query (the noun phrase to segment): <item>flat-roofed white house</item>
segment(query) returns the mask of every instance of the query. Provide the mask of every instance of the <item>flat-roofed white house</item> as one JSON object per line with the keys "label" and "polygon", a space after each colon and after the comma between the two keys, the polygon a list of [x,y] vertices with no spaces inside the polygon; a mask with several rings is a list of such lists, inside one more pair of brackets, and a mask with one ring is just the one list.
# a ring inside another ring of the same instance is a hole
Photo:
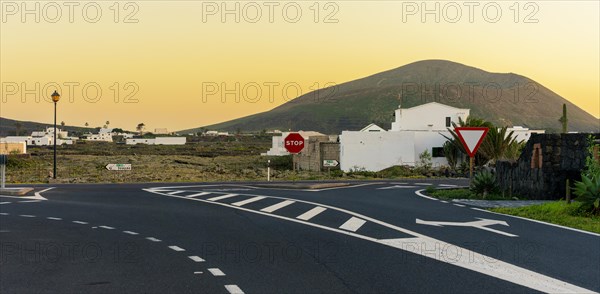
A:
{"label": "flat-roofed white house", "polygon": [[129,145],[143,144],[152,145],[185,145],[188,138],[184,137],[157,137],[155,138],[134,138],[126,139],[126,144]]}
{"label": "flat-roofed white house", "polygon": [[[2,141],[12,143],[23,142],[29,146],[46,146],[53,145],[54,141],[54,128],[49,127],[44,131],[34,131],[31,136],[9,136],[2,139]],[[59,145],[64,145],[62,144],[70,145],[74,143],[77,139],[77,138],[68,137],[68,132],[57,128],[57,137],[56,144]]]}
{"label": "flat-roofed white house", "polygon": [[[290,155],[290,153],[285,149],[284,144],[284,140],[289,134],[294,132],[281,132],[281,135],[276,135],[272,137],[272,146],[266,153],[262,153],[261,155],[274,156],[279,156]],[[327,136],[321,133],[313,131],[297,131],[303,137],[305,141],[312,136]]]}
{"label": "flat-roofed white house", "polygon": [[344,171],[358,170],[377,171],[396,165],[404,165],[415,166],[419,159],[419,155],[426,150],[432,155],[433,167],[447,165],[447,161],[443,153],[443,145],[446,141],[442,134],[451,137],[447,129],[452,127],[452,123],[458,123],[459,119],[466,120],[471,110],[467,109],[461,109],[435,102],[432,102],[410,108],[398,108],[395,112],[395,120],[392,124],[390,130],[386,131],[376,125],[372,124],[359,131],[343,131],[339,138],[340,142],[340,168]]}

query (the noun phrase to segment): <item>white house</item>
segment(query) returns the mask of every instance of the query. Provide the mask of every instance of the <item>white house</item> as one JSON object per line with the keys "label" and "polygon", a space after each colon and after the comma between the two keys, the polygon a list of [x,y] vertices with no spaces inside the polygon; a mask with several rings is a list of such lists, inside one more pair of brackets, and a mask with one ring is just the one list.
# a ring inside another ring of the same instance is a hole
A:
{"label": "white house", "polygon": [[340,137],[340,168],[345,171],[358,170],[378,171],[396,165],[406,165],[415,166],[419,159],[419,155],[426,150],[432,155],[432,162],[434,167],[448,164],[441,148],[446,141],[442,134],[451,137],[447,129],[452,127],[452,122],[459,123],[459,118],[465,121],[469,114],[470,110],[453,107],[435,102],[433,102],[409,108],[398,108],[395,112],[395,120],[392,124],[390,130],[386,131],[376,125],[372,124],[359,131],[343,131]]}
{"label": "white house", "polygon": [[[46,146],[53,145],[54,141],[54,128],[50,127],[43,131],[36,131],[32,132],[31,136],[9,136],[1,140],[9,143],[14,143],[23,142],[29,146]],[[68,132],[57,128],[57,137],[56,144],[59,145],[64,145],[62,144],[70,145],[74,143],[77,139],[77,138],[68,137]]]}
{"label": "white house", "polygon": [[[289,132],[282,132],[280,136],[272,136],[272,147],[265,153],[260,155],[276,156],[280,156],[289,155],[290,153],[285,149],[283,140],[291,133]],[[305,140],[312,136],[326,136],[323,134],[318,132],[310,131],[297,131]]]}
{"label": "white house", "polygon": [[137,138],[127,139],[126,142],[127,145],[145,144],[150,145],[182,145],[186,144],[186,137],[158,137],[154,138]]}
{"label": "white house", "polygon": [[513,134],[513,138],[514,136],[518,142],[523,141],[527,142],[533,133],[544,134],[546,130],[531,130],[527,128],[525,128],[521,126],[516,126],[508,128],[507,129],[507,134],[509,134],[512,130]]}

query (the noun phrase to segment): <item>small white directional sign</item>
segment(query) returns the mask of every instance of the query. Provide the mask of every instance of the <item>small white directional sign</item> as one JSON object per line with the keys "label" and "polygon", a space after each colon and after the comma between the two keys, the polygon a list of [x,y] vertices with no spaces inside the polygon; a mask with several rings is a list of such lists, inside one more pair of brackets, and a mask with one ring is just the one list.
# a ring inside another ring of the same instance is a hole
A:
{"label": "small white directional sign", "polygon": [[131,164],[107,164],[106,167],[106,169],[112,171],[116,171],[131,170],[132,168]]}
{"label": "small white directional sign", "polygon": [[497,230],[487,227],[491,225],[498,225],[509,226],[507,222],[503,221],[480,218],[477,218],[480,219],[476,221],[462,222],[453,222],[431,221],[427,221],[416,219],[416,223],[419,224],[435,226],[441,227],[446,226],[453,226],[472,227],[484,230],[503,235],[511,237],[519,237],[516,235]]}
{"label": "small white directional sign", "polygon": [[339,162],[336,160],[323,160],[323,166],[326,167],[334,167],[338,166]]}

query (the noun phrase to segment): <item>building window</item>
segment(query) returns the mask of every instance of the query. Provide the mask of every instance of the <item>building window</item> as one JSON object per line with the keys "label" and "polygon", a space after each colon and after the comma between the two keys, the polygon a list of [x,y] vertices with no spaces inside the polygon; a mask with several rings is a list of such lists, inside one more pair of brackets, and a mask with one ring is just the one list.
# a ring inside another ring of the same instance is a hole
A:
{"label": "building window", "polygon": [[451,117],[446,117],[446,127],[451,127]]}
{"label": "building window", "polygon": [[444,151],[443,147],[433,147],[432,150],[432,157],[445,157],[444,152]]}

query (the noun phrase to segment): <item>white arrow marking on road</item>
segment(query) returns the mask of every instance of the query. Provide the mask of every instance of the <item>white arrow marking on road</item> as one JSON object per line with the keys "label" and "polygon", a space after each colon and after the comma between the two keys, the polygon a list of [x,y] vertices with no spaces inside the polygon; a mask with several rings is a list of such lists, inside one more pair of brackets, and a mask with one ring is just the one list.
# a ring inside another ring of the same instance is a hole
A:
{"label": "white arrow marking on road", "polygon": [[378,190],[393,189],[410,188],[415,188],[418,186],[405,186],[395,185],[393,186],[377,188]]}
{"label": "white arrow marking on road", "polygon": [[497,230],[485,227],[491,225],[499,225],[510,226],[504,221],[495,220],[479,218],[479,221],[461,222],[449,222],[431,221],[427,221],[416,219],[416,223],[419,224],[435,226],[441,227],[446,226],[472,227],[484,230],[511,237],[519,237],[516,235]]}

